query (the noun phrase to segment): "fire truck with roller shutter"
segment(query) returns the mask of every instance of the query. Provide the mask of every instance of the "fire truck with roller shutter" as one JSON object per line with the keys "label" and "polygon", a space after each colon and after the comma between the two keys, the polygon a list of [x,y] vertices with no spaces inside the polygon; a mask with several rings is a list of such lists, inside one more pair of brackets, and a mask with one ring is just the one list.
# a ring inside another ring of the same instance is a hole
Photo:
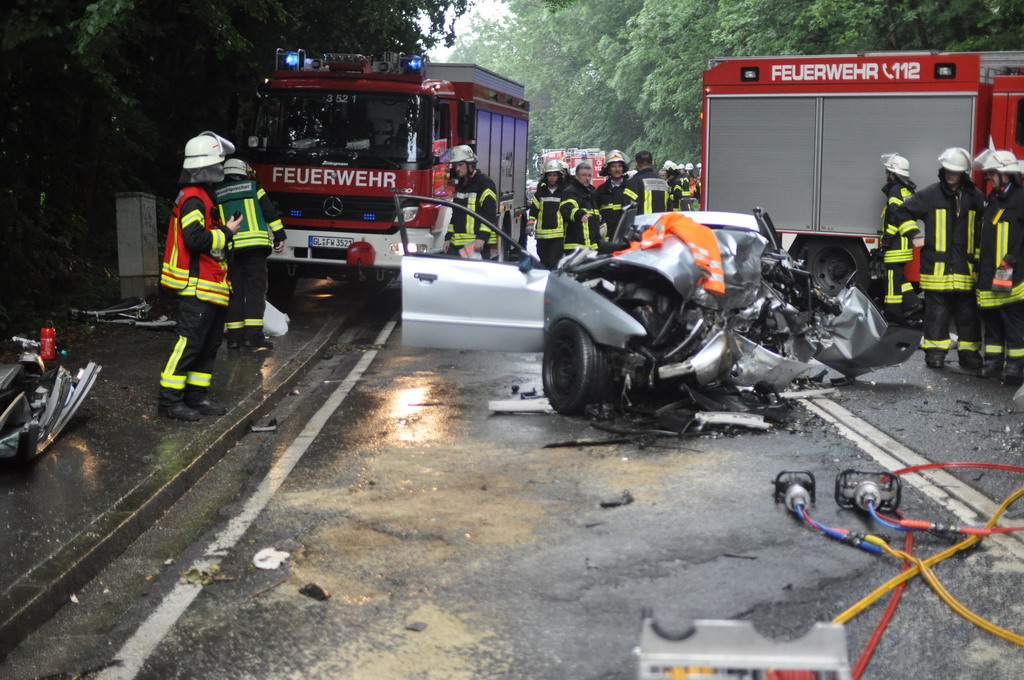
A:
{"label": "fire truck with roller shutter", "polygon": [[[912,179],[920,188],[937,181],[937,158],[945,148],[959,146],[974,155],[990,144],[1024,156],[1024,52],[987,53],[871,53],[856,55],[721,58],[712,60],[704,74],[703,115],[703,201],[705,210],[746,211],[757,205],[768,210],[792,255],[803,259],[820,287],[835,294],[850,278],[867,285],[869,249],[878,246],[884,177],[880,156],[893,151],[910,159]],[[907,266],[912,280],[917,280],[917,261]]]}
{"label": "fire truck with roller shutter", "polygon": [[[496,181],[499,204],[499,226],[516,235],[524,222],[528,109],[522,85],[473,64],[434,64],[419,56],[390,52],[379,58],[355,54],[308,55],[303,51],[277,51],[276,70],[260,85],[258,114],[247,141],[249,157],[261,184],[278,207],[288,235],[283,253],[270,255],[271,279],[311,277],[342,278],[374,269],[379,279],[397,273],[403,252],[393,197],[395,193],[451,198],[454,192],[445,155],[455,145],[468,144],[476,150],[479,169]],[[451,210],[424,203],[403,208],[410,249],[425,252],[441,249]]]}

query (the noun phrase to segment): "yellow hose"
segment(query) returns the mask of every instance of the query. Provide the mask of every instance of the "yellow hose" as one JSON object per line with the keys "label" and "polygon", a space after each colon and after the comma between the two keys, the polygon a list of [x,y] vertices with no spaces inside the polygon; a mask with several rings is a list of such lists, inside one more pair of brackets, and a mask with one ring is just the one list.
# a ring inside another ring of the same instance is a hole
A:
{"label": "yellow hose", "polygon": [[[925,560],[894,549],[877,536],[866,536],[866,540],[882,548],[885,552],[915,565],[886,582],[864,598],[833,619],[833,623],[846,623],[901,583],[921,573],[939,597],[952,609],[966,619],[984,630],[1005,640],[1024,646],[1024,637],[1002,628],[984,619],[970,611],[959,602],[945,589],[931,570],[931,566],[946,559],[956,553],[970,547],[980,540],[981,536],[972,536]],[[1003,502],[985,525],[986,529],[992,527],[1011,504],[1024,495],[1024,487],[1015,492]]]}

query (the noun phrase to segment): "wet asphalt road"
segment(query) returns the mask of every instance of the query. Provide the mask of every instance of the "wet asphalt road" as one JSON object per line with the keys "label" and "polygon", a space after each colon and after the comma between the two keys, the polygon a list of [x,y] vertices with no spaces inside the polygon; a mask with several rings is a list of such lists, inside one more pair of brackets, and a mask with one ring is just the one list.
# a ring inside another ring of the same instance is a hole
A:
{"label": "wet asphalt road", "polygon": [[[832,502],[832,479],[845,468],[877,469],[877,465],[821,418],[799,408],[788,427],[765,433],[650,440],[643,444],[542,448],[546,443],[607,438],[584,421],[555,415],[491,415],[486,401],[540,388],[540,356],[439,351],[401,347],[399,328],[322,430],[277,493],[146,663],[139,678],[632,678],[642,610],[650,606],[661,623],[679,630],[692,618],[747,619],[772,638],[792,638],[841,612],[898,571],[898,564],[822,538],[773,503],[770,482],[780,470],[811,470],[819,481],[815,520],[864,531],[870,524]],[[305,423],[372,346],[381,325],[398,311],[393,290],[361,325],[342,338],[276,412],[282,429],[272,436],[246,437],[164,518],[45,627],[0,665],[0,677],[29,678],[105,666],[264,475]],[[955,358],[946,371],[927,371],[919,354],[905,366],[872,374],[841,390],[832,399],[933,461],[970,460],[1021,464],[1021,414],[1008,406],[1012,389],[955,372]],[[908,591],[864,678],[947,677],[1012,678],[1024,672],[1024,651],[958,618],[917,579]],[[943,562],[935,572],[968,607],[1018,633],[1023,606],[1019,586],[1024,564],[1004,543],[986,541],[982,550]],[[1021,475],[990,471],[955,472],[960,480],[999,501],[1021,485]],[[856,659],[881,611],[878,605],[847,624],[851,663]],[[908,485],[901,508],[910,516],[949,520],[948,512]],[[263,572],[250,566],[254,552],[269,545],[292,553],[281,569]],[[298,594],[305,584],[316,583],[333,595],[323,603]],[[928,556],[949,544],[921,535],[914,552]],[[628,490],[635,502],[613,509],[599,506]]]}

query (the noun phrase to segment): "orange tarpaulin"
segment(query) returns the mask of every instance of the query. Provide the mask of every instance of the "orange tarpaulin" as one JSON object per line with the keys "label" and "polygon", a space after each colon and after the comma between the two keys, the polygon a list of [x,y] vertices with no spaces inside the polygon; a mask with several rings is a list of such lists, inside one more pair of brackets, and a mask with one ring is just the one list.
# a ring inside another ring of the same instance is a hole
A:
{"label": "orange tarpaulin", "polygon": [[717,240],[712,230],[679,213],[669,213],[661,217],[651,226],[643,232],[641,241],[632,243],[628,249],[613,254],[618,255],[635,250],[656,248],[662,245],[665,235],[671,233],[687,244],[696,263],[705,274],[700,282],[707,291],[714,294],[721,295],[725,293],[724,272],[722,268],[720,251]]}

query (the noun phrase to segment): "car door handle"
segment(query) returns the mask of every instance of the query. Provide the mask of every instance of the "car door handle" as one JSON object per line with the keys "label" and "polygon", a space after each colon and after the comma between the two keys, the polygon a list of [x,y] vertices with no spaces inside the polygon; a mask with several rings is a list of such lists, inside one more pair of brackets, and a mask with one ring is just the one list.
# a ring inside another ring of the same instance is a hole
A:
{"label": "car door handle", "polygon": [[427,283],[431,283],[437,280],[438,276],[436,274],[426,273],[414,273],[414,278]]}

